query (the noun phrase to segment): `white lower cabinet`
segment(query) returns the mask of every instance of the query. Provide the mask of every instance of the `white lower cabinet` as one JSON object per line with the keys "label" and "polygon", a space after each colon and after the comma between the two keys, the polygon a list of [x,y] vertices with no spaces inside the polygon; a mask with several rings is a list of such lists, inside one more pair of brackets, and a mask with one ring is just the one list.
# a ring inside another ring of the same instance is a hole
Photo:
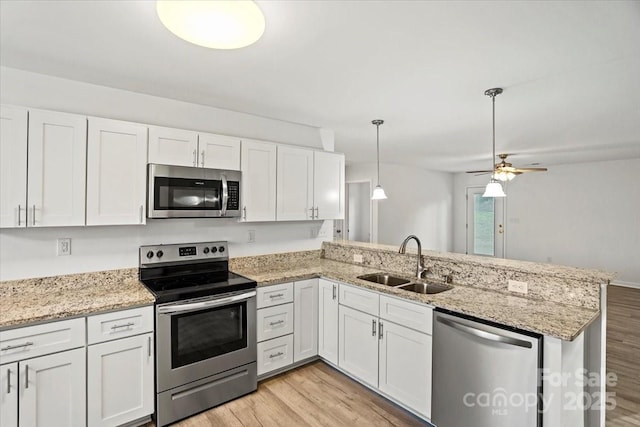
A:
{"label": "white lower cabinet", "polygon": [[19,362],[19,388],[20,392],[19,407],[19,427],[40,426],[84,426],[86,421],[85,366],[85,348],[76,349]]}
{"label": "white lower cabinet", "polygon": [[88,426],[117,426],[144,417],[154,412],[154,356],[153,333],[145,334],[89,346],[87,356],[87,364]]}
{"label": "white lower cabinet", "polygon": [[291,334],[285,336],[261,342],[257,344],[257,372],[258,376],[268,373],[275,370],[283,368],[293,363],[293,335]]}
{"label": "white lower cabinet", "polygon": [[338,366],[365,382],[374,387],[378,387],[378,317],[374,316],[340,305],[339,310],[339,342],[338,347],[339,353]]}
{"label": "white lower cabinet", "polygon": [[321,278],[320,277],[318,285],[318,355],[327,361],[335,365],[338,365],[338,289],[339,285],[334,282]]}
{"label": "white lower cabinet", "polygon": [[0,365],[0,426],[5,427],[18,427],[18,363],[9,363],[4,365]]}
{"label": "white lower cabinet", "polygon": [[309,279],[294,282],[294,363],[312,357],[317,356],[318,352],[318,279]]}

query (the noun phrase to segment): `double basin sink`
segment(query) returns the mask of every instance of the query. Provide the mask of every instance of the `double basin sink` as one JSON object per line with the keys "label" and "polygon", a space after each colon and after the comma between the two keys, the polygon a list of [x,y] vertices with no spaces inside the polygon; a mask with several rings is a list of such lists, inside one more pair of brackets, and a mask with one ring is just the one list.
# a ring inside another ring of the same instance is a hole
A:
{"label": "double basin sink", "polygon": [[454,287],[443,283],[423,281],[415,282],[404,278],[391,275],[384,273],[373,273],[365,275],[358,276],[359,279],[404,290],[422,294],[435,294],[446,291]]}

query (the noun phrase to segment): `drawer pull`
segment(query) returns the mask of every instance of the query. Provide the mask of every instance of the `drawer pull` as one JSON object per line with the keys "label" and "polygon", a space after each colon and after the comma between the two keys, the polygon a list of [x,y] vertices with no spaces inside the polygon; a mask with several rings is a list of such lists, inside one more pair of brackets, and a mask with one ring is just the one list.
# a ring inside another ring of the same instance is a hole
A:
{"label": "drawer pull", "polygon": [[278,294],[274,294],[269,296],[269,298],[273,299],[276,298],[280,298],[284,296],[284,294],[280,293]]}
{"label": "drawer pull", "polygon": [[111,327],[112,331],[114,331],[120,328],[127,328],[135,325],[135,323],[131,322],[128,323],[120,325],[114,325]]}
{"label": "drawer pull", "polygon": [[282,352],[277,352],[279,353],[269,355],[269,357],[270,359],[282,356],[283,355],[285,354]]}
{"label": "drawer pull", "polygon": [[0,349],[0,351],[6,351],[21,348],[23,348],[34,345],[34,343],[32,342],[25,342],[27,343],[16,345],[11,346],[7,346],[5,347]]}
{"label": "drawer pull", "polygon": [[284,320],[279,320],[277,321],[268,323],[271,325],[269,326],[275,326],[281,324],[285,323],[284,322]]}

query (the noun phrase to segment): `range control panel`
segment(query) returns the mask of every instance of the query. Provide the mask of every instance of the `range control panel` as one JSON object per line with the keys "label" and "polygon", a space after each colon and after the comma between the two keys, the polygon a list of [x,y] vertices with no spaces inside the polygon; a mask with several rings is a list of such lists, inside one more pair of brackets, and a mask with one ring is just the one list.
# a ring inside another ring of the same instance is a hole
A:
{"label": "range control panel", "polygon": [[140,266],[150,265],[169,262],[173,263],[185,261],[204,260],[210,259],[213,260],[228,260],[228,241],[218,241],[216,242],[207,242],[180,244],[156,245],[140,246],[139,253]]}

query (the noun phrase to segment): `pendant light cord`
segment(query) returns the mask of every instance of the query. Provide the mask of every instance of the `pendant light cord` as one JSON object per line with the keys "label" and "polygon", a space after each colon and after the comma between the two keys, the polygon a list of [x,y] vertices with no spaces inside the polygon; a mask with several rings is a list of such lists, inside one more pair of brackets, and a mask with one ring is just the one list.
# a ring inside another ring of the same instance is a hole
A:
{"label": "pendant light cord", "polygon": [[492,162],[491,168],[494,172],[493,174],[492,172],[492,179],[495,179],[494,174],[495,176],[495,157],[496,157],[495,152],[495,94],[491,95],[492,101],[492,160],[491,158]]}
{"label": "pendant light cord", "polygon": [[379,187],[380,183],[379,177],[380,173],[380,169],[379,150],[379,124],[376,125],[377,131],[377,184]]}

